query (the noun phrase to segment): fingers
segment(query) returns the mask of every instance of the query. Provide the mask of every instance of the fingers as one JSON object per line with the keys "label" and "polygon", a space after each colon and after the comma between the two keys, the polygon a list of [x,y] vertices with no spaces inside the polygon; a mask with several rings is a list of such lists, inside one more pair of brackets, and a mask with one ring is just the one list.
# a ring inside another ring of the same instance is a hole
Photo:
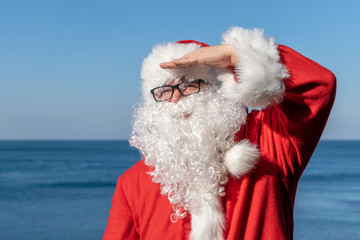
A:
{"label": "fingers", "polygon": [[160,63],[160,67],[164,69],[172,69],[176,67],[176,65],[172,62],[162,62],[164,63]]}
{"label": "fingers", "polygon": [[203,51],[201,50],[203,49],[197,49],[192,52],[189,53],[178,59],[174,59],[169,62],[166,62],[160,63],[160,67],[164,69],[165,69],[184,68],[189,66],[203,64],[200,60],[199,62],[199,60],[201,56],[199,58],[199,52]]}
{"label": "fingers", "polygon": [[198,64],[197,59],[192,58],[185,55],[185,56],[179,59],[175,59],[171,61],[178,67],[186,67],[192,65],[196,65]]}
{"label": "fingers", "polygon": [[190,59],[184,56],[185,57],[183,57],[179,59],[174,59],[169,62],[166,62],[160,63],[160,67],[164,69],[168,69],[181,68],[186,67],[192,65],[196,65],[197,63],[197,61],[192,59]]}
{"label": "fingers", "polygon": [[214,67],[221,68],[227,68],[235,66],[239,60],[234,48],[230,45],[227,44],[223,45],[218,45],[209,47],[199,48],[189,53],[178,59],[174,59],[169,62],[160,63],[160,67],[166,69],[181,68],[191,66],[200,65],[202,64]]}

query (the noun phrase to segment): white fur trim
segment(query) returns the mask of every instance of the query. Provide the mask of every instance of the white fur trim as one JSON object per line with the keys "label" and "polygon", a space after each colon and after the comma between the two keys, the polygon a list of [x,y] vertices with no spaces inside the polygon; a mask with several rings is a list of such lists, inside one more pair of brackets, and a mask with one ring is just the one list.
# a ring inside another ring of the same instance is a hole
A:
{"label": "white fur trim", "polygon": [[253,169],[256,163],[259,158],[260,154],[259,150],[254,146],[247,140],[243,140],[236,144],[229,149],[225,154],[224,158],[226,167],[231,175],[235,177],[239,178],[241,177],[252,169]]}
{"label": "white fur trim", "polygon": [[223,82],[222,88],[223,94],[229,98],[237,101],[246,106],[253,107],[259,107],[264,108],[271,102],[278,103],[282,100],[285,88],[282,80],[289,76],[287,69],[280,62],[280,58],[277,47],[272,38],[266,40],[261,29],[246,30],[239,27],[233,27],[223,35],[223,43],[232,45],[235,49],[239,57],[239,62],[235,67],[235,76],[239,82],[235,83],[233,76],[229,71],[219,75],[219,80]]}
{"label": "white fur trim", "polygon": [[220,198],[219,203],[215,206],[205,206],[199,215],[193,214],[191,216],[191,223],[192,229],[190,235],[190,240],[223,240],[223,233],[225,225],[225,218],[222,210],[220,204]]}
{"label": "white fur trim", "polygon": [[[223,233],[225,226],[225,217],[221,206],[221,198],[216,202],[203,202],[203,206],[201,210],[191,214],[191,222],[192,230],[190,234],[190,240],[223,240]],[[225,164],[230,174],[238,178],[241,177],[252,169],[253,169],[256,163],[259,158],[260,154],[259,150],[247,140],[243,140],[236,144],[227,151],[224,157]]]}
{"label": "white fur trim", "polygon": [[192,78],[196,79],[199,78],[209,82],[216,82],[216,76],[215,69],[209,66],[201,65],[194,66],[177,69],[163,69],[158,65],[163,62],[167,62],[181,57],[193,51],[201,46],[195,43],[169,43],[165,44],[159,44],[153,47],[152,51],[147,58],[144,59],[142,66],[141,73],[141,77],[143,81],[142,89],[145,100],[149,100],[154,101],[151,95],[150,90],[154,88],[162,85],[173,80],[176,80],[184,76],[184,77],[189,79]]}

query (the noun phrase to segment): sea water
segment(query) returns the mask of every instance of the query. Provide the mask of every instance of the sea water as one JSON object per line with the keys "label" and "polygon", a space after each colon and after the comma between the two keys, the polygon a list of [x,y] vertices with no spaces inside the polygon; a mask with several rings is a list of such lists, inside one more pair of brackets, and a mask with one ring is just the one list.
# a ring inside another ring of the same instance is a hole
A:
{"label": "sea water", "polygon": [[[136,149],[131,148],[126,141],[0,141],[0,240],[21,239],[25,240],[66,239],[88,240],[101,238],[105,228],[113,194],[118,176],[141,158]],[[299,239],[312,240],[344,239],[351,240],[360,239],[360,141],[321,141],[300,181],[296,198],[294,217],[295,221],[294,238]]]}
{"label": "sea water", "polygon": [[304,173],[299,183],[295,203],[294,221],[295,220],[294,239],[329,240],[360,240],[360,141],[320,141],[317,148]]}

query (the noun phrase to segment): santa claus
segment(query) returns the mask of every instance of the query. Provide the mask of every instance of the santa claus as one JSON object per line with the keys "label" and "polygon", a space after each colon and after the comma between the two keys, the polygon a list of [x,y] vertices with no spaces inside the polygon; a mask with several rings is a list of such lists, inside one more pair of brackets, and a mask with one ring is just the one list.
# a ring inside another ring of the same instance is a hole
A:
{"label": "santa claus", "polygon": [[[145,158],[120,176],[115,192],[104,239],[182,239],[205,240],[240,239],[293,239],[293,209],[297,183],[318,142],[333,103],[335,92],[335,77],[331,72],[287,47],[275,44],[273,39],[266,39],[260,29],[249,30],[233,27],[223,37],[223,44],[211,47],[203,43],[189,40],[157,45],[143,63],[142,72],[144,100],[135,112],[133,130],[130,140],[131,145],[139,149]],[[248,108],[257,109],[248,113]]]}

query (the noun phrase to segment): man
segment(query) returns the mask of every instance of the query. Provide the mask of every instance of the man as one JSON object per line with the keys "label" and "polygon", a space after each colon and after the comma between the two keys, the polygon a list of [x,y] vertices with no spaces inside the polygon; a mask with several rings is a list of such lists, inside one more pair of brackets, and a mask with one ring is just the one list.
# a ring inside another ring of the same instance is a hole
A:
{"label": "man", "polygon": [[[273,40],[265,39],[261,30],[250,30],[234,27],[225,34],[223,44],[211,47],[205,44],[188,40],[154,47],[153,51],[144,61],[142,69],[144,103],[135,112],[134,129],[129,142],[144,154],[144,159],[136,164],[119,178],[113,200],[107,227],[103,239],[187,239],[200,240],[243,239],[293,239],[293,209],[297,184],[317,144],[325,125],[335,97],[335,78],[332,73],[318,64],[287,47],[275,44]],[[247,113],[247,107],[259,109]]]}

